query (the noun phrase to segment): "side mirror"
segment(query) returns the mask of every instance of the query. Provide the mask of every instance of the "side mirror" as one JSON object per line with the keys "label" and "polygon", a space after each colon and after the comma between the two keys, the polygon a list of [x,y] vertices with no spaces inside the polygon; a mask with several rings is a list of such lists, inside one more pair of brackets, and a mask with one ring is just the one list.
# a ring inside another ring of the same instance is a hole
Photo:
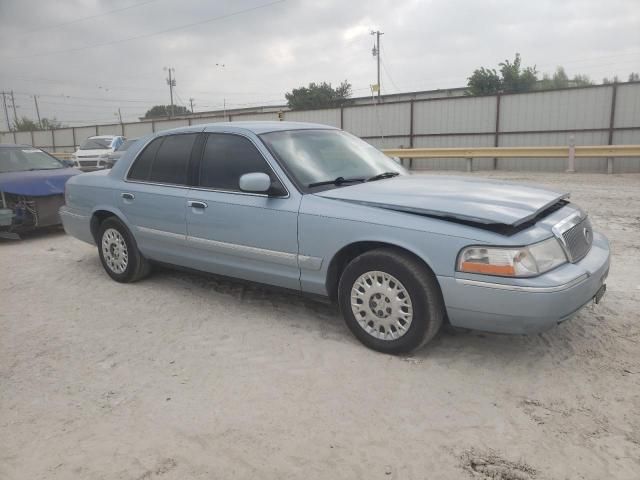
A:
{"label": "side mirror", "polygon": [[254,193],[266,193],[270,190],[271,186],[271,179],[267,174],[259,172],[250,173],[244,174],[240,177],[239,182],[239,186],[242,191]]}
{"label": "side mirror", "polygon": [[70,168],[74,167],[74,163],[72,160],[64,159],[60,161],[64,166]]}

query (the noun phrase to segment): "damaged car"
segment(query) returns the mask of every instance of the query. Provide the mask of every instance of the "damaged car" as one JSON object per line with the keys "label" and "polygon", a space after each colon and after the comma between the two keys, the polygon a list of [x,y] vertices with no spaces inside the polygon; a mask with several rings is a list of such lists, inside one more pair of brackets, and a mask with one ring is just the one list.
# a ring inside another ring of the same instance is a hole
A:
{"label": "damaged car", "polygon": [[72,168],[66,163],[39,149],[29,145],[0,145],[0,238],[11,239],[19,239],[19,234],[42,227],[48,227],[60,224],[59,208],[64,204],[64,192],[66,180],[82,172]]}
{"label": "damaged car", "polygon": [[276,286],[325,297],[337,303],[349,329],[365,345],[381,352],[398,353],[417,349],[431,340],[445,322],[458,327],[514,334],[538,333],[573,317],[585,305],[602,300],[609,267],[609,244],[605,237],[593,230],[589,215],[569,200],[569,192],[460,176],[414,175],[371,145],[346,132],[328,126],[290,122],[236,122],[194,126],[152,134],[133,145],[111,169],[70,178],[67,187],[67,203],[60,211],[64,227],[69,234],[95,245],[106,273],[117,282],[132,282],[145,277],[154,261]]}

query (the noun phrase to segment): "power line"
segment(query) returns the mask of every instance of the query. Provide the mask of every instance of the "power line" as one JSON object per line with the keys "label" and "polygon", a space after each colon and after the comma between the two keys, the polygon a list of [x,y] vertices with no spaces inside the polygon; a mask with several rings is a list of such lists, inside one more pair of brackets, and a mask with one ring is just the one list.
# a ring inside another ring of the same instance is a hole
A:
{"label": "power line", "polygon": [[124,106],[120,107],[117,103],[112,105],[74,104],[69,104],[54,102],[40,101],[40,105],[54,106],[51,108],[59,109],[63,108],[64,109],[74,111],[87,111],[81,109],[99,109],[116,108],[120,108],[124,110],[131,110],[138,111],[147,107],[143,106]]}
{"label": "power line", "polygon": [[[382,66],[386,74],[394,88],[395,88],[396,92],[400,92],[400,90],[397,86],[391,75],[389,70],[383,58],[381,57],[380,61],[381,59]],[[381,45],[380,47],[383,54],[384,53],[385,58],[388,56],[385,48]]]}
{"label": "power line", "polygon": [[204,20],[171,28],[137,36],[127,37],[107,42],[97,43],[75,48],[22,56],[6,57],[4,58],[11,59],[32,58],[57,54],[74,52],[131,41],[155,36],[192,27],[197,26],[232,17],[285,2],[287,0],[276,0],[268,3],[244,9],[234,12],[209,18]]}
{"label": "power line", "polygon": [[158,0],[147,0],[129,6],[120,8],[97,14],[84,17],[77,18],[73,20],[45,26],[28,31],[24,32],[25,35],[32,33],[56,28],[76,23],[83,21],[100,17],[127,10],[145,5],[156,1]]}
{"label": "power line", "polygon": [[[18,80],[21,80],[33,83],[47,83],[82,87],[86,89],[91,88],[95,88],[106,91],[115,90],[136,90],[150,92],[148,91],[166,92],[165,88],[159,87],[140,87],[121,85],[104,84],[100,85],[88,85],[85,83],[79,83],[69,82],[65,80],[60,80],[37,77],[28,77],[12,75],[7,75],[3,73],[1,76]],[[206,91],[194,90],[186,88],[192,93],[206,95],[214,94],[219,95],[237,95],[241,96],[256,95],[277,95],[283,92],[263,91],[258,92],[252,91],[223,91],[211,89]],[[122,76],[118,75],[119,79]]]}
{"label": "power line", "polygon": [[[55,98],[67,98],[81,100],[87,100],[99,102],[103,102],[116,103],[120,102],[133,103],[155,103],[159,100],[155,99],[144,99],[136,100],[132,99],[112,98],[109,99],[97,97],[87,97],[70,95],[62,94],[37,94],[42,97]],[[23,95],[30,96],[35,93],[21,92],[14,92]]]}

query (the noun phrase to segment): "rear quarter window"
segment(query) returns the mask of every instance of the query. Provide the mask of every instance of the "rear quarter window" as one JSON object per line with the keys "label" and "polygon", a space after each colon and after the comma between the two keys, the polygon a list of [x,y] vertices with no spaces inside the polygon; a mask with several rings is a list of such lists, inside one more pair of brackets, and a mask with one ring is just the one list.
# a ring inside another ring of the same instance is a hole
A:
{"label": "rear quarter window", "polygon": [[187,185],[188,168],[191,151],[198,134],[177,134],[159,138],[151,142],[135,160],[127,179],[179,185]]}

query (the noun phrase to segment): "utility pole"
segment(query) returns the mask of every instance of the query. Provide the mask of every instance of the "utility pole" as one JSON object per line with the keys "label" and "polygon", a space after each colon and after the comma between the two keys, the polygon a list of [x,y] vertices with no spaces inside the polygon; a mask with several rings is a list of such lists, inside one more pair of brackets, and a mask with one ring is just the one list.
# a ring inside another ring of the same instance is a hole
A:
{"label": "utility pole", "polygon": [[168,86],[169,84],[170,92],[170,116],[174,116],[173,88],[176,86],[176,82],[175,78],[172,78],[172,73],[175,73],[175,69],[170,67],[164,67],[164,70],[168,71],[168,78],[166,79]]}
{"label": "utility pole", "polygon": [[35,107],[37,115],[38,123],[38,127],[41,128],[42,128],[41,118],[40,115],[39,108],[36,95],[33,96],[34,99]]}
{"label": "utility pole", "polygon": [[193,105],[194,98],[189,98],[190,106],[192,115],[194,112],[194,103]]}
{"label": "utility pole", "polygon": [[8,131],[12,131],[11,123],[10,123],[7,106],[6,99],[6,92],[3,91],[2,94],[3,104],[6,121],[7,125]]}
{"label": "utility pole", "polygon": [[381,94],[380,73],[380,36],[385,33],[378,30],[376,31],[371,31],[370,34],[376,36],[376,42],[372,50],[372,55],[377,57],[377,88],[378,98]]}
{"label": "utility pole", "polygon": [[14,95],[14,93],[12,89],[10,93],[11,98],[14,116],[14,123],[17,125],[18,122],[17,113]]}
{"label": "utility pole", "polygon": [[123,121],[122,120],[121,109],[119,106],[118,110],[118,114],[120,123],[122,126]]}

